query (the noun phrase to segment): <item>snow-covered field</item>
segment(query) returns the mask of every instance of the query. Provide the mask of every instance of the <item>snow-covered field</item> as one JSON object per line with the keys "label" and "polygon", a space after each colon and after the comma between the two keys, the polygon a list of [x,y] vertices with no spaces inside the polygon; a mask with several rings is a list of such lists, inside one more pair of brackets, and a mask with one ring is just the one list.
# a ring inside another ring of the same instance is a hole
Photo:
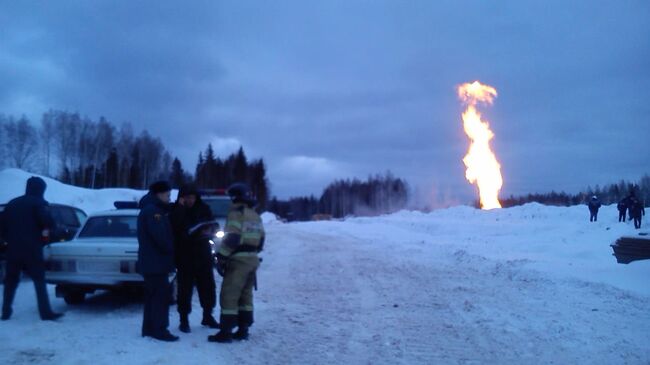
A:
{"label": "snow-covered field", "polygon": [[[39,321],[31,283],[21,283],[11,321],[0,323],[0,364],[44,363],[49,364],[188,364],[193,363],[264,364],[650,364],[650,260],[618,265],[609,246],[620,235],[637,233],[629,223],[618,223],[615,207],[603,207],[598,223],[589,223],[586,207],[558,208],[531,204],[521,207],[486,212],[466,207],[457,207],[428,213],[402,212],[388,216],[340,221],[282,224],[265,215],[268,236],[256,300],[256,319],[249,342],[220,345],[205,342],[210,330],[200,327],[200,310],[197,297],[191,320],[193,333],[181,336],[180,343],[166,344],[139,337],[142,303],[112,293],[99,293],[80,306],[68,306],[51,291],[53,306],[67,314],[58,324]],[[75,203],[91,211],[111,208],[107,198],[136,198],[136,192],[99,191],[92,192],[61,186],[67,196],[47,195],[51,201]],[[20,185],[21,174],[15,170],[0,172],[0,187]],[[177,315],[172,307],[171,330],[176,333]],[[9,198],[2,190],[0,200]],[[650,230],[646,221],[642,230]]]}

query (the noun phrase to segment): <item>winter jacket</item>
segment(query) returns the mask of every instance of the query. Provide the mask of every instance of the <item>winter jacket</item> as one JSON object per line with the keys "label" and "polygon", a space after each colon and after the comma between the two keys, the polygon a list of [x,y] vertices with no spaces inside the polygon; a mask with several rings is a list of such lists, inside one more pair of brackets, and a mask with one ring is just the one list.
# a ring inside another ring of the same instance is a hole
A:
{"label": "winter jacket", "polygon": [[617,208],[619,211],[624,213],[627,209],[626,201],[624,199],[617,204]]}
{"label": "winter jacket", "polygon": [[212,253],[209,238],[203,237],[197,232],[191,235],[188,232],[190,228],[202,222],[213,220],[212,210],[199,197],[192,208],[188,208],[176,203],[172,209],[170,216],[174,238],[175,254],[175,259],[176,265],[179,270],[203,265],[211,265],[212,261]]}
{"label": "winter jacket", "polygon": [[592,212],[597,212],[601,206],[601,205],[600,201],[596,200],[591,200],[588,204],[589,210]]}
{"label": "winter jacket", "polygon": [[8,259],[37,259],[42,260],[42,248],[45,243],[42,238],[44,229],[53,229],[55,224],[50,212],[49,204],[44,198],[44,193],[47,186],[44,180],[37,177],[33,177],[27,180],[25,195],[14,199],[7,204],[3,213],[2,236],[8,245],[6,254]]}
{"label": "winter jacket", "polygon": [[137,270],[141,275],[167,274],[174,271],[174,255],[173,238],[171,226],[168,215],[168,205],[164,203],[151,194],[147,194],[140,202],[140,212],[138,216],[137,228],[139,249],[138,254]]}
{"label": "winter jacket", "polygon": [[644,217],[645,213],[644,204],[640,201],[639,200],[635,200],[630,208],[630,215],[634,218],[639,218],[643,215]]}
{"label": "winter jacket", "polygon": [[263,250],[265,238],[265,232],[261,218],[257,212],[252,207],[252,202],[239,202],[235,201],[231,206],[227,219],[225,230],[226,234],[222,241],[218,254],[223,258],[231,257],[242,253],[246,255],[255,254]]}

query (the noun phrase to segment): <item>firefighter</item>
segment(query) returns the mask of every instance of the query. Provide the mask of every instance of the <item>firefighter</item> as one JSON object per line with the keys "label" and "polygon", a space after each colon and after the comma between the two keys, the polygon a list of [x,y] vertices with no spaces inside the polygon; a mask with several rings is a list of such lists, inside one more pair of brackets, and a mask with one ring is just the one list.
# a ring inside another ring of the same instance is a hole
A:
{"label": "firefighter", "polygon": [[[216,334],[208,337],[208,341],[213,342],[226,343],[235,340],[248,340],[248,329],[253,323],[253,290],[256,283],[256,271],[260,262],[258,254],[263,250],[265,235],[261,219],[257,212],[253,209],[256,203],[251,197],[250,189],[246,184],[236,183],[229,187],[228,194],[233,202],[228,215],[225,228],[226,234],[217,254],[217,271],[223,278],[220,295],[221,314],[220,319],[220,331]],[[237,326],[237,332],[233,334],[232,329]]]}

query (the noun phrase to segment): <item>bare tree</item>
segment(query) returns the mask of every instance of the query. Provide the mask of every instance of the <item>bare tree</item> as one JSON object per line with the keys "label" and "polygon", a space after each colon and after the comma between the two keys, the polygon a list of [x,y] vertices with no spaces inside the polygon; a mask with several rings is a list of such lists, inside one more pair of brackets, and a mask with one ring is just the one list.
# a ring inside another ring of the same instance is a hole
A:
{"label": "bare tree", "polygon": [[37,151],[37,134],[36,130],[29,122],[25,116],[22,116],[17,122],[10,117],[4,127],[5,131],[6,144],[11,161],[14,167],[25,169],[29,167],[32,163]]}
{"label": "bare tree", "polygon": [[[114,144],[114,128],[102,117],[101,117],[95,128],[94,143],[95,141],[93,148],[94,150],[92,162],[92,176],[91,187],[95,189],[96,183],[97,169],[103,161],[106,161]],[[104,166],[103,176],[106,176],[106,167]]]}
{"label": "bare tree", "polygon": [[43,114],[41,121],[41,127],[39,131],[40,140],[42,149],[44,156],[44,171],[47,176],[51,176],[51,159],[56,130],[55,126],[54,121],[56,117],[56,113],[52,110],[51,110]]}

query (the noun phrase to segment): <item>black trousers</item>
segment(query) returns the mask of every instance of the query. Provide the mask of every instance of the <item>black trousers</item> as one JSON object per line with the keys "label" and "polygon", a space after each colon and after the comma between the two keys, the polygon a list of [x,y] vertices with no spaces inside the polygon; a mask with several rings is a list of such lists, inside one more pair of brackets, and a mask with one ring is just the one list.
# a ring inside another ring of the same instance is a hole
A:
{"label": "black trousers", "polygon": [[626,212],[625,210],[621,211],[619,209],[619,222],[625,222],[626,220]]}
{"label": "black trousers", "polygon": [[32,280],[35,288],[37,299],[39,313],[42,318],[51,315],[52,312],[46,287],[45,278],[45,267],[42,259],[34,258],[30,259],[9,259],[6,264],[6,274],[4,284],[3,308],[3,313],[10,313],[17,288],[19,284],[21,271],[25,270]]}
{"label": "black trousers", "polygon": [[634,224],[636,229],[640,229],[641,227],[642,217],[634,217]]}
{"label": "black trousers", "polygon": [[598,220],[597,219],[598,212],[589,212],[591,213],[590,216],[590,222],[594,222]]}
{"label": "black trousers", "polygon": [[179,268],[177,275],[178,294],[177,301],[177,310],[180,315],[188,315],[192,309],[192,300],[193,290],[196,285],[198,293],[200,304],[204,312],[211,313],[216,305],[216,287],[213,270],[211,266],[196,268]]}
{"label": "black trousers", "polygon": [[168,332],[169,320],[169,309],[171,298],[171,288],[167,274],[155,275],[143,275],[145,288],[145,298],[142,329],[142,336],[160,336]]}

